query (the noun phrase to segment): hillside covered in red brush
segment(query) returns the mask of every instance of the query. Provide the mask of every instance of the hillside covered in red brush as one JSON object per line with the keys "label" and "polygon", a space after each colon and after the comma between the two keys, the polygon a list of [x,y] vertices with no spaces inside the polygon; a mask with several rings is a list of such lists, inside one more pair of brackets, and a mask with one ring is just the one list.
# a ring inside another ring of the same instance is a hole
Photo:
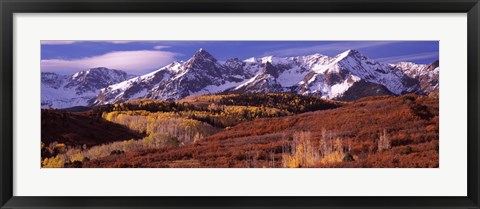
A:
{"label": "hillside covered in red brush", "polygon": [[164,146],[156,148],[143,148],[114,154],[83,162],[82,167],[212,167],[217,168],[240,167],[360,167],[364,168],[379,167],[439,167],[439,115],[438,96],[434,95],[427,96],[406,95],[397,97],[387,96],[365,98],[352,103],[346,103],[334,109],[328,109],[276,117],[264,117],[243,122],[190,143],[186,143],[182,145]]}

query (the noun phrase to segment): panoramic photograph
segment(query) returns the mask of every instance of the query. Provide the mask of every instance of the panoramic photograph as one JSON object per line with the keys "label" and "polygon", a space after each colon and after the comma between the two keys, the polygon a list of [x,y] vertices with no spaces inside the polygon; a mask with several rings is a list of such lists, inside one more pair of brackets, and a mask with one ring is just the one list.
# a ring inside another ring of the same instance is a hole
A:
{"label": "panoramic photograph", "polygon": [[439,41],[230,41],[82,40],[45,40],[41,43],[41,151],[40,162],[41,168],[439,168]]}

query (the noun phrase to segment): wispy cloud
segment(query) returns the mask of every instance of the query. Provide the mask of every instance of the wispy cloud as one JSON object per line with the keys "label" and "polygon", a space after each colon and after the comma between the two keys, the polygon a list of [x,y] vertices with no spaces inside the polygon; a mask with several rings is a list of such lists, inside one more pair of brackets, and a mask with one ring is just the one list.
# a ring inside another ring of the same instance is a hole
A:
{"label": "wispy cloud", "polygon": [[148,72],[150,70],[159,68],[172,62],[177,54],[172,52],[153,50],[141,50],[137,51],[116,51],[97,56],[87,57],[79,59],[66,60],[64,59],[47,59],[41,61],[41,67],[43,72],[52,72],[71,73],[95,67],[104,67],[122,70],[135,74]]}
{"label": "wispy cloud", "polygon": [[43,45],[67,45],[72,44],[78,42],[76,41],[62,41],[52,40],[54,41],[50,40],[42,40],[41,43]]}
{"label": "wispy cloud", "polygon": [[154,41],[134,40],[75,40],[77,41],[71,40],[44,40],[40,42],[43,45],[66,45],[78,43],[91,42],[103,43],[118,44],[141,43],[155,43],[159,41]]}
{"label": "wispy cloud", "polygon": [[328,44],[311,46],[305,47],[299,47],[270,51],[265,53],[265,55],[272,54],[276,56],[290,56],[303,55],[315,53],[339,53],[345,51],[349,49],[361,49],[386,45],[396,43],[398,42],[393,41],[371,41],[353,42],[347,41],[349,42],[340,42]]}
{"label": "wispy cloud", "polygon": [[415,61],[425,59],[434,58],[438,58],[438,52],[424,52],[426,53],[421,53],[406,55],[399,56],[385,57],[379,58],[375,58],[375,60],[382,62],[389,63],[393,63],[409,61]]}
{"label": "wispy cloud", "polygon": [[[126,44],[131,43],[136,41],[127,41],[117,40],[115,41],[104,41],[104,42],[116,44]],[[99,42],[101,42],[100,40]]]}
{"label": "wispy cloud", "polygon": [[154,46],[153,48],[158,50],[167,48],[171,48],[171,46],[170,46],[156,45],[158,46]]}

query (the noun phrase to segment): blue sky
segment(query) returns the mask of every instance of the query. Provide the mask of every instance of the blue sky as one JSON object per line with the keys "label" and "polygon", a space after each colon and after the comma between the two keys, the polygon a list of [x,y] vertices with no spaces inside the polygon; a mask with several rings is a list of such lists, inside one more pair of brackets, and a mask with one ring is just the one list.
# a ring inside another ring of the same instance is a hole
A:
{"label": "blue sky", "polygon": [[94,67],[107,67],[120,70],[139,75],[150,72],[170,63],[175,60],[187,60],[200,48],[205,49],[220,61],[230,58],[246,59],[252,57],[259,57],[272,55],[280,57],[306,55],[318,53],[330,56],[334,56],[349,49],[356,49],[369,58],[388,63],[394,63],[402,61],[407,61],[424,64],[428,64],[438,59],[439,41],[41,41],[41,66],[43,72],[55,72],[63,74],[68,74]]}

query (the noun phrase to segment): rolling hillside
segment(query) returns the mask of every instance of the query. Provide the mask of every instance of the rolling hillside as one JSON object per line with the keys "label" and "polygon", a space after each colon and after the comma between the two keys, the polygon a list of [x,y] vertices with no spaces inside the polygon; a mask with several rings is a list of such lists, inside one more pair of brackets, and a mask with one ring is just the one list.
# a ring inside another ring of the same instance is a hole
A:
{"label": "rolling hillside", "polygon": [[335,109],[323,110],[276,118],[261,118],[242,123],[188,145],[173,147],[164,147],[156,149],[141,149],[123,153],[119,155],[112,155],[85,162],[83,167],[439,167],[438,126],[439,128],[438,96],[432,94],[428,96],[406,95],[399,97],[382,96],[365,98]]}
{"label": "rolling hillside", "polygon": [[85,145],[88,147],[115,141],[121,141],[131,139],[138,139],[143,137],[144,135],[131,130],[121,125],[107,121],[100,117],[94,117],[85,112],[81,113],[75,113],[57,110],[42,110],[41,124],[42,126],[41,139],[42,143],[47,144],[47,145],[54,142],[61,143],[70,146],[81,146]]}

